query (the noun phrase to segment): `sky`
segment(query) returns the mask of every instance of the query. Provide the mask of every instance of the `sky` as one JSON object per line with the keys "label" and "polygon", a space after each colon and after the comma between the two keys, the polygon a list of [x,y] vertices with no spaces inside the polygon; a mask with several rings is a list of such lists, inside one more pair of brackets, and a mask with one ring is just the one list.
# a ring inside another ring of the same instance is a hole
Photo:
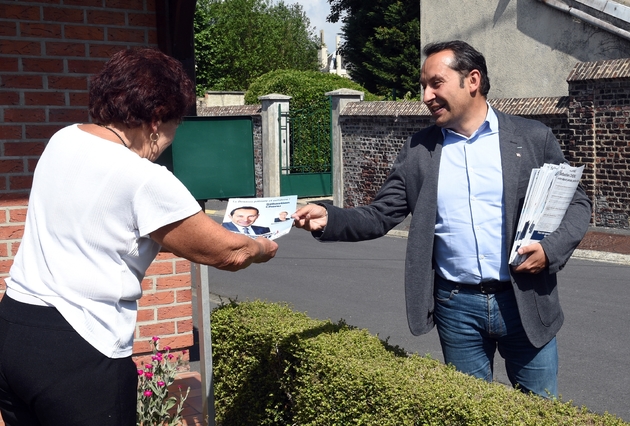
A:
{"label": "sky", "polygon": [[301,4],[306,15],[309,18],[311,27],[315,27],[315,32],[319,40],[320,30],[324,29],[324,40],[330,54],[335,48],[335,40],[336,34],[340,32],[341,24],[340,22],[333,24],[326,22],[326,18],[330,11],[330,6],[327,0],[285,0],[285,4],[292,4],[297,3]]}

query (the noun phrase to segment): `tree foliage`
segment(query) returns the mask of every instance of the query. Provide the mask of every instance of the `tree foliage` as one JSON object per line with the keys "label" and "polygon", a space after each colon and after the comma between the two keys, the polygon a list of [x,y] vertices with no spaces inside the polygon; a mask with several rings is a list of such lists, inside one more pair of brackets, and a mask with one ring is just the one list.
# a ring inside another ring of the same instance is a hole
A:
{"label": "tree foliage", "polygon": [[270,0],[198,0],[194,22],[197,89],[200,94],[207,90],[246,90],[252,80],[272,70],[281,69],[316,70],[318,66],[317,58],[318,40],[300,4],[287,5],[282,1],[273,4]]}
{"label": "tree foliage", "polygon": [[343,22],[341,28],[344,40],[340,48],[340,52],[346,61],[350,63],[348,71],[351,77],[371,92],[382,95],[390,95],[395,90],[395,97],[416,97],[420,92],[419,76],[420,70],[420,2],[416,0],[376,0],[368,2],[361,0],[328,0],[331,6],[331,12],[327,19],[330,22]]}

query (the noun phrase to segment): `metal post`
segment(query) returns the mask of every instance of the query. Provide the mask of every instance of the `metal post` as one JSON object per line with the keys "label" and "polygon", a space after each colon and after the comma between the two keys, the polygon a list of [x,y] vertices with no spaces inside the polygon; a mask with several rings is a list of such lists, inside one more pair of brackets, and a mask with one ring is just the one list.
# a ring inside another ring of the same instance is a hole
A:
{"label": "metal post", "polygon": [[212,347],[211,334],[211,315],[209,285],[209,280],[210,266],[204,265],[191,262],[191,284],[196,287],[197,293],[197,316],[200,352],[200,365],[202,396],[202,417],[207,420],[207,426],[215,426],[214,390],[213,379]]}

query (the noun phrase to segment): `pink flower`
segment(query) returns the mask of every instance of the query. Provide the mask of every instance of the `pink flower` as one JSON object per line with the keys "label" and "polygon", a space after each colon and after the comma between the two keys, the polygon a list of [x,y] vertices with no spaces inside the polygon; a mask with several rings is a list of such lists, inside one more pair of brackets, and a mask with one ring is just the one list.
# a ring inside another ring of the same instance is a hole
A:
{"label": "pink flower", "polygon": [[153,367],[154,366],[150,364],[146,364],[145,367],[146,370],[151,370]]}
{"label": "pink flower", "polygon": [[174,358],[174,355],[173,355],[169,353],[168,356],[168,358],[169,360]]}
{"label": "pink flower", "polygon": [[144,374],[147,379],[151,379],[153,377],[153,373],[152,373],[148,371],[144,373]]}
{"label": "pink flower", "polygon": [[137,372],[138,376],[142,376],[144,372],[142,369],[138,369]]}
{"label": "pink flower", "polygon": [[188,352],[185,350],[183,350],[181,351],[182,355],[184,355]]}
{"label": "pink flower", "polygon": [[171,350],[170,346],[166,346],[162,349],[165,351],[169,351]]}
{"label": "pink flower", "polygon": [[161,387],[165,386],[165,382],[161,381],[158,381],[157,384],[160,388]]}
{"label": "pink flower", "polygon": [[152,338],[153,342],[157,342],[161,339],[157,336],[153,336]]}
{"label": "pink flower", "polygon": [[143,393],[144,396],[147,397],[151,397],[153,394],[154,393],[150,390],[145,390]]}

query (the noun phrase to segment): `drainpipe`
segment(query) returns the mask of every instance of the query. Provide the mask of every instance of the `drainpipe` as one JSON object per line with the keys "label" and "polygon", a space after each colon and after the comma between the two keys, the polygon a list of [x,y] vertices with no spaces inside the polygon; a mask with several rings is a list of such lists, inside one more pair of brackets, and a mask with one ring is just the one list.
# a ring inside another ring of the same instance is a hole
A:
{"label": "drainpipe", "polygon": [[592,25],[610,32],[623,38],[630,40],[630,32],[617,27],[607,22],[586,13],[580,10],[571,7],[559,0],[539,0],[539,1],[573,16]]}

